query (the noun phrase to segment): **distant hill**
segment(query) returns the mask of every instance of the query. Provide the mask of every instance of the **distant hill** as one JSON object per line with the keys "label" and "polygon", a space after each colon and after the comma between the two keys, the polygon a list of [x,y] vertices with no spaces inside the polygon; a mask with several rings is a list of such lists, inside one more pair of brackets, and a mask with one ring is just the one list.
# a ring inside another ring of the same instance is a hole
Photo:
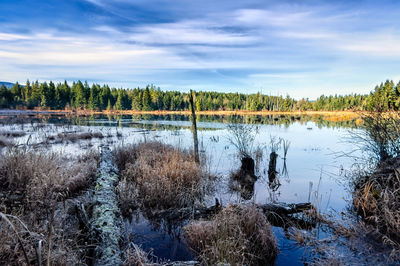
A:
{"label": "distant hill", "polygon": [[0,88],[3,84],[6,88],[11,88],[14,84],[15,83],[7,82],[0,81]]}

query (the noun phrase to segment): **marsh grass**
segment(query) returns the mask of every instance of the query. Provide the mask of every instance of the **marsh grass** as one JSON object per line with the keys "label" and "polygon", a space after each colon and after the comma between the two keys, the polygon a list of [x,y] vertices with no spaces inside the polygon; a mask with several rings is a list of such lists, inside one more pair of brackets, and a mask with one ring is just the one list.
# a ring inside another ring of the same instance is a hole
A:
{"label": "marsh grass", "polygon": [[150,254],[144,251],[137,245],[133,243],[130,243],[130,244],[123,254],[124,258],[123,265],[126,266],[134,266],[155,265],[161,265],[156,263],[150,259]]}
{"label": "marsh grass", "polygon": [[122,209],[131,209],[139,204],[146,209],[157,209],[180,208],[191,206],[196,203],[200,202],[210,187],[211,176],[203,167],[197,164],[191,152],[186,150],[182,150],[156,141],[152,141],[129,146],[116,148],[114,152],[116,163],[121,172],[121,180],[118,186],[119,190],[119,194]]}
{"label": "marsh grass", "polygon": [[10,147],[14,145],[13,141],[5,137],[0,136],[0,149],[6,147]]}
{"label": "marsh grass", "polygon": [[367,161],[369,165],[366,162],[359,172],[355,173],[352,181],[353,189],[353,204],[355,209],[365,222],[371,225],[381,233],[383,242],[391,244],[396,250],[400,250],[400,118],[399,113],[375,111],[377,112],[368,113],[363,115],[363,131],[357,131],[351,135],[351,141],[357,144],[360,150],[367,153],[368,157]]}
{"label": "marsh grass", "polygon": [[392,244],[400,250],[400,156],[381,163],[375,171],[370,175],[363,178],[359,178],[356,182],[353,197],[353,203],[355,208],[362,217],[369,223],[375,226],[380,232],[386,236],[383,240]]}
{"label": "marsh grass", "polygon": [[230,205],[219,213],[215,215],[211,221],[194,221],[184,227],[185,240],[188,246],[196,253],[204,265],[215,265],[219,263],[227,263],[231,265],[273,265],[275,259],[278,252],[277,243],[270,225],[263,214],[255,207],[250,205],[241,207]]}
{"label": "marsh grass", "polygon": [[0,130],[0,136],[9,137],[21,137],[26,135],[27,134],[23,131],[6,130]]}
{"label": "marsh grass", "polygon": [[74,200],[86,189],[91,185],[98,162],[98,157],[97,153],[91,153],[75,158],[64,158],[60,154],[50,153],[40,153],[28,149],[11,148],[1,154],[0,161],[0,211],[2,215],[0,222],[0,259],[2,263],[14,265],[18,264],[59,265],[81,264],[85,262],[85,252],[87,248],[80,244],[84,237],[81,233],[80,223],[76,215]]}
{"label": "marsh grass", "polygon": [[100,132],[85,132],[81,133],[59,133],[57,136],[59,140],[66,141],[75,142],[79,140],[90,140],[94,138],[98,138],[100,139],[104,138],[104,135]]}

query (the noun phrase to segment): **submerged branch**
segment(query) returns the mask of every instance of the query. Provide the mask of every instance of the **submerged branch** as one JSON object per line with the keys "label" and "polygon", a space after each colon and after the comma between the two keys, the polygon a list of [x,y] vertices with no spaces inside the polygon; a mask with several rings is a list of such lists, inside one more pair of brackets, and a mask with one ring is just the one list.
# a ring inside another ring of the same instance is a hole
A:
{"label": "submerged branch", "polygon": [[[310,210],[314,210],[314,206],[310,203],[299,203],[295,204],[277,203],[270,203],[266,204],[255,204],[256,207],[263,211],[267,218],[274,226],[286,227],[287,223],[294,224],[304,224],[305,221],[300,219],[287,216],[289,215],[299,213]],[[221,206],[217,199],[215,206],[207,207],[184,208],[178,209],[170,209],[159,211],[155,211],[146,214],[152,219],[165,219],[169,221],[181,221],[189,219],[207,219],[218,213],[223,209],[222,204]],[[276,222],[281,221],[283,222]]]}

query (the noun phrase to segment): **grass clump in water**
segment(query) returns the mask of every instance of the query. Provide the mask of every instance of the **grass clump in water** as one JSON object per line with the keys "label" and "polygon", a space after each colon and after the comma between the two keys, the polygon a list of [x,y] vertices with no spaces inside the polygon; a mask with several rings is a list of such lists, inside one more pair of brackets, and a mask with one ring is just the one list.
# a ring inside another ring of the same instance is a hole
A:
{"label": "grass clump in water", "polygon": [[195,159],[191,152],[179,149],[169,145],[154,141],[132,145],[127,147],[120,147],[115,150],[116,163],[121,172],[121,180],[118,187],[122,210],[125,214],[136,207],[142,206],[146,209],[157,209],[180,208],[191,206],[201,200],[207,190],[210,178],[210,175],[200,165],[195,162]]}
{"label": "grass clump in water", "polygon": [[215,216],[211,221],[196,221],[189,224],[184,228],[185,240],[189,247],[195,251],[204,264],[209,265],[215,265],[219,263],[227,263],[231,265],[273,265],[278,252],[277,242],[274,236],[270,225],[263,214],[254,206],[244,206],[242,207],[230,205]]}

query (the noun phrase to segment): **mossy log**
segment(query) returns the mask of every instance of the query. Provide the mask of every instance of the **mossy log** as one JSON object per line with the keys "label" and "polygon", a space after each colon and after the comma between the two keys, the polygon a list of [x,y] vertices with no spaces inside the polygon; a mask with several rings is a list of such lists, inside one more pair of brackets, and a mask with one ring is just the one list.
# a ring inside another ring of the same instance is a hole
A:
{"label": "mossy log", "polygon": [[101,161],[98,173],[94,194],[94,204],[91,222],[92,230],[97,232],[99,243],[95,250],[95,265],[122,265],[121,252],[119,243],[121,238],[122,217],[119,210],[117,196],[115,192],[115,186],[118,180],[118,172],[117,168],[113,163],[112,155],[110,150],[107,146],[103,146],[101,152]]}

